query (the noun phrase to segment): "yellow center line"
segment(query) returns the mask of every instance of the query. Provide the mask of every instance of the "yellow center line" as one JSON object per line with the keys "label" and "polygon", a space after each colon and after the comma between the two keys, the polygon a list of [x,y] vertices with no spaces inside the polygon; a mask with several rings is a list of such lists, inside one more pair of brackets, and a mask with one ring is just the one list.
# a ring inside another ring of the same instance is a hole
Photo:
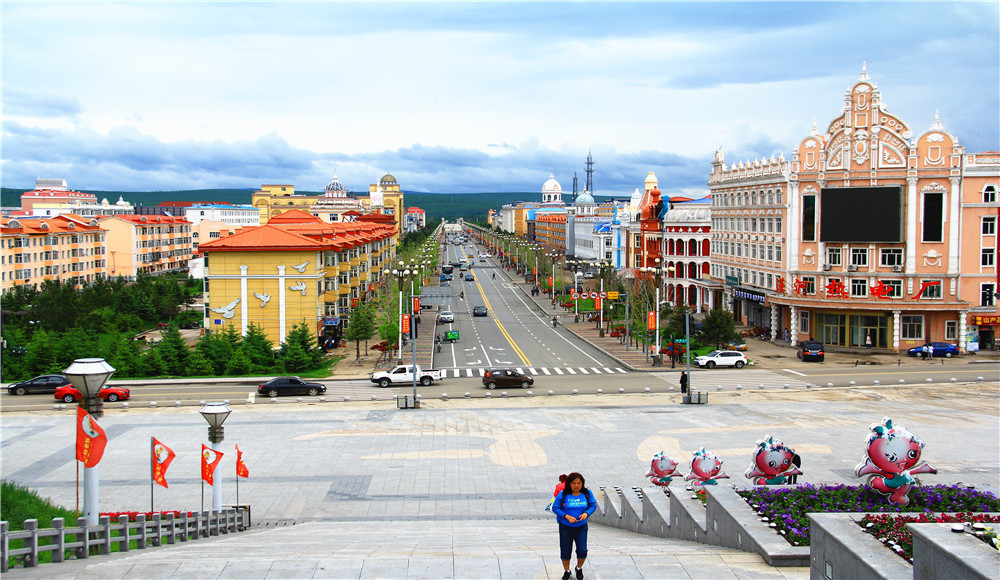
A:
{"label": "yellow center line", "polygon": [[[531,365],[530,361],[516,344],[511,336],[500,321],[494,316],[494,321],[511,346],[522,361],[524,365],[530,367]],[[476,285],[489,312],[493,310],[489,302],[481,285],[477,279]]]}

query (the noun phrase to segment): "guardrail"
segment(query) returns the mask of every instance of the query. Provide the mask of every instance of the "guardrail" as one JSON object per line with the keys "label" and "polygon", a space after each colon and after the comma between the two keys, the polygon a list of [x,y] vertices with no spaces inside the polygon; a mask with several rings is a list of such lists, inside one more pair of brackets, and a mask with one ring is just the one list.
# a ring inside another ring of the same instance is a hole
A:
{"label": "guardrail", "polygon": [[[139,514],[134,522],[128,522],[128,515],[120,515],[116,523],[111,523],[110,516],[100,516],[98,525],[88,525],[85,517],[78,518],[76,526],[66,527],[63,518],[53,518],[51,528],[39,529],[37,519],[24,520],[24,530],[10,531],[8,521],[0,521],[0,572],[8,572],[11,559],[27,568],[38,567],[40,554],[51,551],[52,563],[64,562],[69,554],[70,558],[88,559],[93,551],[97,555],[111,554],[113,545],[117,545],[119,553],[131,550],[130,542],[135,540],[137,549],[196,540],[200,538],[244,531],[250,528],[250,511],[248,506],[240,506],[213,513],[208,511],[175,518],[174,514],[153,514],[152,519],[147,520],[145,514]],[[24,544],[22,548],[10,549],[10,543],[21,539]],[[51,543],[42,546],[41,539],[51,538]]]}

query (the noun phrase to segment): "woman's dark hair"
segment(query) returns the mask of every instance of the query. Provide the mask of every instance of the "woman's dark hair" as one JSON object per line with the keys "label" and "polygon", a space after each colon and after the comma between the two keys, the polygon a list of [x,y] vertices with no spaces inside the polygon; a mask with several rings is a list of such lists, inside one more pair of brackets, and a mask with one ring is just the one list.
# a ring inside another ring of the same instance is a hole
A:
{"label": "woman's dark hair", "polygon": [[579,479],[582,485],[581,492],[585,497],[588,496],[588,491],[585,484],[585,478],[578,472],[571,472],[567,477],[566,482],[566,486],[564,492],[564,505],[565,503],[565,496],[566,492],[572,493],[571,490],[571,483],[576,480]]}
{"label": "woman's dark hair", "polygon": [[564,483],[567,481],[567,477],[569,477],[565,474],[561,474],[558,479],[560,483],[561,482]]}

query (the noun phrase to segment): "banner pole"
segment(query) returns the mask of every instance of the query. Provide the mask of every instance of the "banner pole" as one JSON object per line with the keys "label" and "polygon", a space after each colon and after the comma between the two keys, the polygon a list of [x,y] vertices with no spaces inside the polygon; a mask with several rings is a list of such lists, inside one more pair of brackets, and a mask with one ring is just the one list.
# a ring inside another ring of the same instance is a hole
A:
{"label": "banner pole", "polygon": [[150,450],[150,507],[151,517],[154,510],[154,481],[155,459],[155,452],[154,439],[151,435],[150,441],[151,445]]}

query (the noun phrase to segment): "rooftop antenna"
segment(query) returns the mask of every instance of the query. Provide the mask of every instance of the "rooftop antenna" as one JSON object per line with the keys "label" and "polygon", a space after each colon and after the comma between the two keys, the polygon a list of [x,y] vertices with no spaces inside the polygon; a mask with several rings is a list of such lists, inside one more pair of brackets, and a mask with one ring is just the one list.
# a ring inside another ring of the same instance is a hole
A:
{"label": "rooftop antenna", "polygon": [[578,179],[577,174],[574,170],[573,183],[572,200],[572,204],[575,206],[578,193]]}
{"label": "rooftop antenna", "polygon": [[590,151],[588,151],[588,156],[586,162],[586,181],[585,192],[589,193],[590,195],[594,195],[593,182],[594,164],[592,156]]}

